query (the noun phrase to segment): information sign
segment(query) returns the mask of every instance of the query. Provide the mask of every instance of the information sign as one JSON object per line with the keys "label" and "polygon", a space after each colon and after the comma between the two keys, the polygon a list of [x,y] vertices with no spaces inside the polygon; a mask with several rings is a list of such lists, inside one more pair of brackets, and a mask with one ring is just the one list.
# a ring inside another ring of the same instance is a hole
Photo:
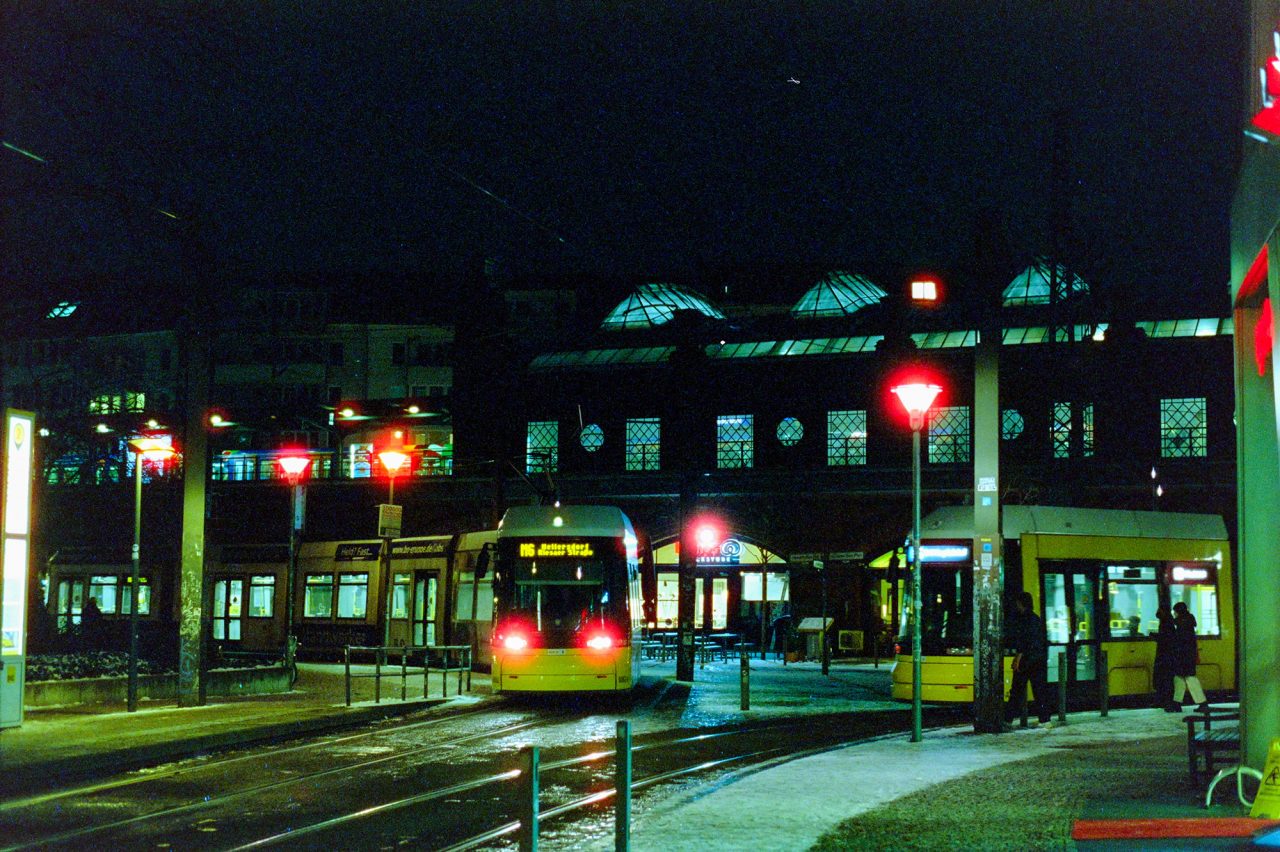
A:
{"label": "information sign", "polygon": [[395,538],[401,536],[402,515],[403,507],[399,505],[387,504],[379,504],[378,536],[382,538]]}
{"label": "information sign", "polygon": [[34,414],[9,409],[5,411],[3,464],[4,470],[3,537],[0,549],[0,671],[0,728],[20,726],[22,722],[25,673],[27,584],[29,561],[33,467]]}

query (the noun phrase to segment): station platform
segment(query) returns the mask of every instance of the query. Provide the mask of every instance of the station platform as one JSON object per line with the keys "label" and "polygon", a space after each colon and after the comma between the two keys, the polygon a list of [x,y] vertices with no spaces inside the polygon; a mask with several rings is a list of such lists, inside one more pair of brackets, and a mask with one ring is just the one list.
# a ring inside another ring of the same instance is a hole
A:
{"label": "station platform", "polygon": [[[1231,782],[1220,784],[1211,807],[1204,808],[1204,785],[1192,785],[1188,776],[1183,717],[1156,709],[1113,709],[1105,719],[1095,711],[1069,714],[1065,725],[1053,724],[992,735],[976,735],[968,725],[926,729],[919,744],[900,733],[673,789],[665,796],[637,798],[631,848],[638,850],[970,849],[985,850],[1256,849],[1255,833],[1276,823],[1248,819]],[[0,798],[53,789],[89,776],[145,766],[242,744],[275,741],[360,725],[446,701],[474,702],[487,700],[487,678],[477,676],[469,696],[441,695],[398,701],[398,684],[374,705],[371,681],[364,680],[347,708],[341,666],[302,664],[297,688],[289,694],[220,700],[203,707],[179,708],[166,702],[146,702],[132,715],[120,707],[83,707],[29,711],[23,727],[0,732]],[[692,685],[675,683],[673,662],[646,665],[644,702],[679,695],[681,725],[718,725],[796,715],[814,715],[891,708],[909,714],[908,706],[889,699],[889,668],[886,662],[837,661],[824,676],[818,663],[782,664],[773,659],[751,661],[751,709],[740,710],[740,663],[735,659],[697,667]]]}

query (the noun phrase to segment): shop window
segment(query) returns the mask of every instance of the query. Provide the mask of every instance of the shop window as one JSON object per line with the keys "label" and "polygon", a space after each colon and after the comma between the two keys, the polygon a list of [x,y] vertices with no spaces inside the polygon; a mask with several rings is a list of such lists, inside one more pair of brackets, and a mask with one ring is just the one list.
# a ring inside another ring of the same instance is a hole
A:
{"label": "shop window", "polygon": [[827,460],[829,466],[842,466],[865,465],[867,461],[867,412],[863,410],[840,410],[827,412],[828,439],[827,444]]}
{"label": "shop window", "polygon": [[1023,433],[1025,426],[1025,422],[1023,416],[1015,409],[1004,409],[1002,412],[1001,429],[1001,439],[1011,441],[1016,439]]}
{"label": "shop window", "polygon": [[333,579],[331,574],[311,574],[306,576],[305,585],[303,615],[307,618],[330,618],[333,613]]}
{"label": "shop window", "polygon": [[660,469],[660,449],[661,427],[659,418],[638,418],[626,420],[625,470],[630,471],[656,471]]}
{"label": "shop window", "polygon": [[527,425],[526,452],[526,473],[556,472],[558,468],[558,421],[530,421]]}
{"label": "shop window", "polygon": [[712,596],[711,603],[712,629],[723,630],[727,627],[728,603],[728,582],[726,577],[712,578]]}
{"label": "shop window", "polygon": [[591,453],[598,451],[604,442],[604,434],[602,428],[597,424],[587,424],[583,428],[579,438],[580,444],[586,452]]}
{"label": "shop window", "polygon": [[94,601],[102,614],[116,614],[118,607],[118,600],[117,575],[97,575],[90,578],[88,594],[89,598]]}
{"label": "shop window", "polygon": [[966,405],[957,407],[943,407],[934,409],[928,419],[928,462],[933,463],[967,463],[971,461],[971,431],[970,410]]}
{"label": "shop window", "polygon": [[211,628],[213,639],[221,641],[239,641],[241,637],[241,627],[242,579],[228,579],[216,580],[213,587]]}
{"label": "shop window", "polygon": [[678,573],[663,572],[657,575],[656,616],[656,628],[661,629],[676,629],[678,625]]}
{"label": "shop window", "polygon": [[[1070,402],[1054,403],[1053,409],[1051,431],[1053,458],[1069,458],[1071,453],[1071,440],[1072,418],[1074,404]],[[1094,452],[1094,407],[1092,403],[1080,404],[1081,438],[1081,452],[1084,457],[1092,457]]]}
{"label": "shop window", "polygon": [[740,469],[753,467],[753,415],[722,415],[717,418],[717,469]]}
{"label": "shop window", "polygon": [[1160,626],[1155,614],[1159,604],[1157,569],[1154,565],[1125,565],[1106,565],[1107,596],[1109,615],[1107,623],[1108,636],[1112,639],[1139,638],[1150,638],[1158,632]]}
{"label": "shop window", "polygon": [[406,573],[399,573],[394,575],[391,602],[391,618],[396,619],[404,619],[408,618],[409,609],[410,575]]}
{"label": "shop window", "polygon": [[[789,573],[784,572],[780,573],[771,572],[767,573],[767,598],[770,603],[784,602],[789,601]],[[762,593],[761,574],[757,572],[748,572],[744,571],[741,575],[742,581],[742,601],[762,601]]]}
{"label": "shop window", "polygon": [[1206,398],[1191,398],[1161,399],[1160,406],[1161,455],[1165,458],[1201,458],[1207,456],[1207,427]]}
{"label": "shop window", "polygon": [[342,573],[338,578],[337,618],[365,618],[367,611],[368,573]]}
{"label": "shop window", "polygon": [[250,591],[248,609],[248,616],[258,618],[273,617],[276,576],[268,574],[269,575],[251,575],[250,580]]}
{"label": "shop window", "polygon": [[791,447],[798,443],[803,437],[804,431],[802,423],[797,419],[793,417],[786,417],[779,422],[776,428],[776,433],[778,441],[784,446]]}

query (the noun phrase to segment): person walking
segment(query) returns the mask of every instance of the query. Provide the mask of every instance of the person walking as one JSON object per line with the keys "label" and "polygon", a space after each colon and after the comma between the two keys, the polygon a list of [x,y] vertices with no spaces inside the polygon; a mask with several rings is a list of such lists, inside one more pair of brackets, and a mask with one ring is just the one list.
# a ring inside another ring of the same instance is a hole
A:
{"label": "person walking", "polygon": [[1196,674],[1196,668],[1198,661],[1198,651],[1196,635],[1197,621],[1183,601],[1173,606],[1174,624],[1173,693],[1171,702],[1165,709],[1169,712],[1181,712],[1183,696],[1189,690],[1193,701],[1199,706],[1208,703],[1205,694]]}
{"label": "person walking", "polygon": [[1153,666],[1153,685],[1155,692],[1155,707],[1165,708],[1172,702],[1175,648],[1175,623],[1172,615],[1167,607],[1159,606],[1156,612],[1158,627],[1155,636],[1155,656]]}
{"label": "person walking", "polygon": [[1033,701],[1039,723],[1044,724],[1050,720],[1046,678],[1047,670],[1047,645],[1044,622],[1034,611],[1032,595],[1024,590],[1015,599],[1015,610],[1006,633],[1010,646],[1017,652],[1012,665],[1013,672],[1008,702],[1005,709],[1006,723],[1010,724],[1020,713],[1028,684],[1031,685]]}

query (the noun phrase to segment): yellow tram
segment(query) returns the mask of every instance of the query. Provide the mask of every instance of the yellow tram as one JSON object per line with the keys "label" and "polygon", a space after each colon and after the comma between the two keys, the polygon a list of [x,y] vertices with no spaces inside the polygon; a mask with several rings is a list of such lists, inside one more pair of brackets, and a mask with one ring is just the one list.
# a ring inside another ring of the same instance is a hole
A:
{"label": "yellow tram", "polygon": [[497,693],[522,692],[629,691],[639,677],[639,640],[643,619],[637,536],[628,518],[619,508],[604,506],[511,507],[505,514],[497,535],[497,560],[493,578],[492,692]]}
{"label": "yellow tram", "polygon": [[[1229,546],[1224,522],[1217,515],[1033,506],[1005,506],[1001,513],[1004,548],[1004,607],[1007,615],[1013,593],[1029,591],[1045,623],[1049,650],[1048,682],[1055,684],[1065,675],[1069,693],[1096,694],[1099,678],[1106,677],[1112,697],[1152,694],[1157,607],[1185,602],[1197,620],[1199,654],[1198,675],[1207,691],[1233,690],[1236,685],[1235,615]],[[964,506],[940,508],[921,521],[922,593],[922,701],[970,703],[973,699],[973,509]],[[881,584],[883,601],[897,594],[902,614],[891,693],[896,700],[912,699],[912,637],[910,592],[910,554],[904,554],[896,578],[886,577]],[[1006,700],[1011,679],[1010,656],[1004,663]],[[1100,651],[1106,651],[1107,671],[1100,671]]]}

